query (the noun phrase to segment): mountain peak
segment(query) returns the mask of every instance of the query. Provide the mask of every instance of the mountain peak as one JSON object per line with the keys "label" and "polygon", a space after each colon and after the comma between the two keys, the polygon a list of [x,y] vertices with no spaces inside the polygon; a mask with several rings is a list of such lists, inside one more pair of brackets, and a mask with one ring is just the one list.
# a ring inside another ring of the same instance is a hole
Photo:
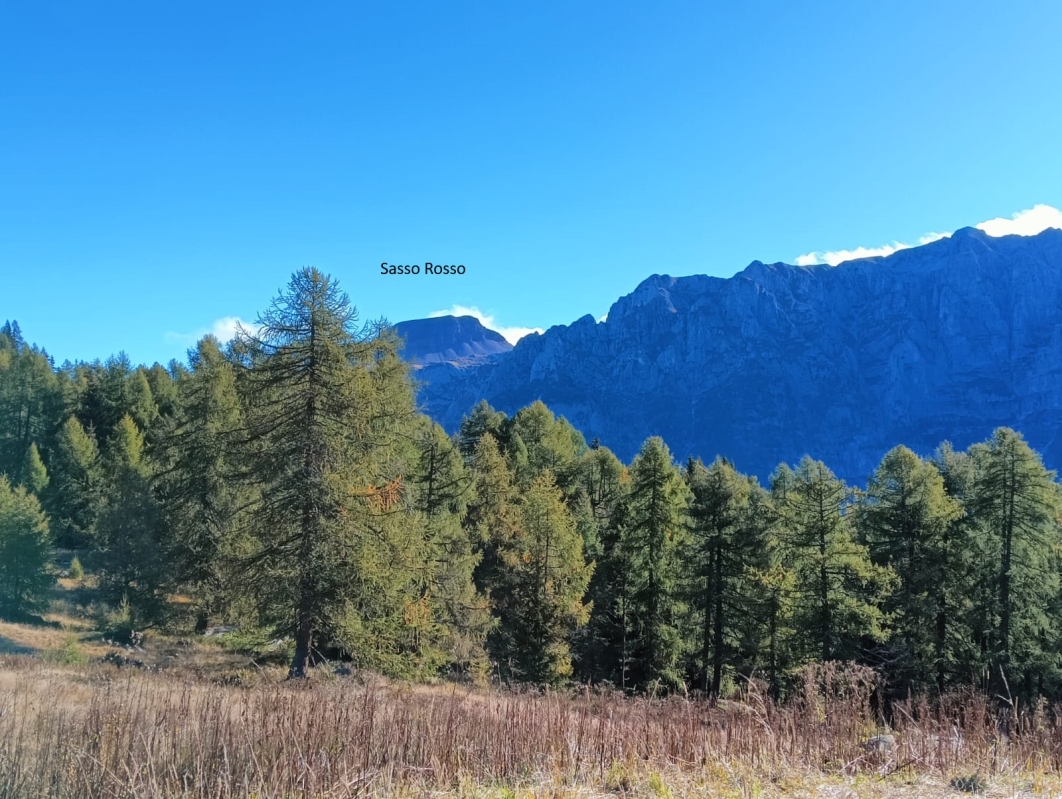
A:
{"label": "mountain peak", "polygon": [[412,320],[398,323],[393,327],[405,343],[401,355],[416,365],[447,363],[458,365],[470,365],[511,350],[512,346],[501,334],[487,328],[475,317],[446,315],[432,318]]}

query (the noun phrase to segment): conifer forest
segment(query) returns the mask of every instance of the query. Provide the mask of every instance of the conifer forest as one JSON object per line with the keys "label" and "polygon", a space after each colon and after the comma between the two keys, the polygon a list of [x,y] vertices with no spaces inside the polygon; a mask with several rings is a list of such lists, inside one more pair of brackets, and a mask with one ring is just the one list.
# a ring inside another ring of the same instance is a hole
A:
{"label": "conifer forest", "polygon": [[9,620],[29,620],[46,610],[57,551],[72,554],[121,621],[117,635],[229,625],[278,642],[291,678],[304,678],[323,660],[412,680],[607,686],[630,694],[700,693],[727,697],[745,680],[761,679],[775,698],[787,696],[794,675],[810,664],[844,661],[872,668],[881,676],[885,698],[970,688],[1032,699],[1062,697],[1062,491],[1018,431],[1002,428],[964,452],[945,443],[923,456],[897,443],[862,486],[848,486],[815,459],[779,465],[766,486],[710,452],[677,463],[664,440],[650,437],[628,465],[538,402],[508,416],[480,402],[452,437],[416,409],[414,372],[399,358],[400,342],[385,322],[364,322],[336,281],[310,267],[296,273],[257,321],[227,345],[205,336],[181,364],[134,366],[124,355],[57,366],[10,321],[0,333],[0,613]]}

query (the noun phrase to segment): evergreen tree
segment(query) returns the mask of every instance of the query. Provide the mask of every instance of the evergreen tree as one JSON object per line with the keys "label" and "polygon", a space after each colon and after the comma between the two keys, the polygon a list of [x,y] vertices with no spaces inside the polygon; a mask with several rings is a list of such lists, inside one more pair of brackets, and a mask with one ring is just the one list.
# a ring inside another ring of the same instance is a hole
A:
{"label": "evergreen tree", "polygon": [[850,490],[822,463],[805,457],[796,470],[779,470],[772,483],[775,517],[772,534],[776,536],[782,567],[789,572],[793,591],[791,622],[794,626],[794,665],[820,660],[853,659],[859,654],[862,638],[880,642],[884,638],[883,617],[876,601],[890,585],[890,572],[870,563],[866,547],[856,542],[848,511],[851,503]]}
{"label": "evergreen tree", "polygon": [[113,431],[104,460],[106,471],[104,499],[96,529],[95,542],[97,551],[94,557],[99,569],[100,589],[112,603],[127,601],[137,623],[155,622],[165,613],[165,589],[170,578],[163,535],[163,516],[151,488],[149,465],[144,454],[144,440],[136,424],[128,414],[120,420]]}
{"label": "evergreen tree", "polygon": [[717,459],[707,469],[699,460],[691,463],[685,474],[692,496],[689,509],[690,525],[683,558],[691,582],[691,603],[700,612],[699,674],[704,690],[716,696],[720,694],[724,667],[737,668],[749,666],[740,654],[749,644],[749,633],[756,625],[757,595],[749,589],[755,584],[748,579],[750,571],[765,567],[766,526],[765,493],[754,480],[740,474],[725,460]]}
{"label": "evergreen tree", "polygon": [[511,571],[512,601],[503,628],[506,644],[506,653],[518,679],[541,684],[559,684],[572,674],[569,640],[573,629],[586,623],[590,610],[582,603],[595,565],[584,562],[582,541],[551,473],[547,469],[533,479],[523,495],[520,507],[520,528],[503,553],[503,559]]}
{"label": "evergreen tree", "polygon": [[289,672],[292,678],[305,677],[315,637],[340,641],[361,664],[390,669],[401,663],[407,619],[420,619],[423,609],[410,591],[416,575],[424,570],[423,532],[403,512],[409,496],[401,475],[408,473],[408,444],[415,415],[413,395],[405,364],[397,356],[397,339],[382,324],[357,331],[357,314],[334,281],[313,268],[303,268],[259,318],[257,334],[244,332],[236,346],[245,368],[241,392],[247,408],[247,470],[263,500],[251,516],[251,534],[258,548],[249,571],[274,589],[261,595],[265,613],[289,613],[296,648]]}
{"label": "evergreen tree", "polygon": [[481,557],[473,574],[479,593],[487,598],[499,623],[490,631],[487,641],[490,654],[506,677],[512,676],[514,669],[509,667],[506,637],[515,611],[513,574],[505,558],[516,546],[515,541],[520,532],[519,495],[514,478],[493,435],[488,432],[480,436],[470,464],[474,479],[473,495],[464,517],[464,525],[472,540],[477,542]]}
{"label": "evergreen tree", "polygon": [[998,428],[987,443],[973,451],[977,468],[972,511],[995,556],[995,608],[984,608],[986,617],[998,620],[991,641],[991,673],[994,680],[1024,681],[1028,693],[1032,693],[1033,684],[1054,670],[1058,655],[1059,619],[1052,614],[1059,591],[1059,571],[1058,554],[1062,539],[1059,528],[1060,496],[1054,473],[1045,469],[1038,454],[1033,451],[1019,434],[1007,428]]}
{"label": "evergreen tree", "polygon": [[481,438],[486,433],[490,433],[499,445],[504,446],[503,430],[506,426],[507,418],[504,413],[494,410],[485,400],[481,400],[462,421],[458,436],[459,448],[463,456],[467,459],[471,459],[475,453]]}
{"label": "evergreen tree", "polygon": [[487,597],[476,589],[472,576],[482,557],[478,536],[461,525],[470,502],[474,500],[474,474],[465,464],[456,442],[448,437],[440,426],[425,420],[418,439],[419,459],[412,480],[415,490],[414,508],[425,516],[426,545],[432,552],[431,568],[419,587],[423,601],[434,606],[433,617],[438,620],[438,636],[433,645],[441,648],[453,668],[459,673],[481,679],[486,675],[487,661],[484,643],[493,622]]}
{"label": "evergreen tree", "polygon": [[71,415],[60,429],[51,462],[49,490],[47,494],[51,517],[55,523],[57,544],[62,547],[78,549],[89,546],[94,539],[101,502],[102,469],[97,444],[92,434],[84,429],[78,420]]}
{"label": "evergreen tree", "polygon": [[28,476],[23,473],[30,447],[35,443],[41,446],[49,446],[62,419],[62,393],[49,358],[43,350],[25,344],[15,324],[7,335],[0,332],[0,474],[6,474],[12,483],[24,483]]}
{"label": "evergreen tree", "polygon": [[239,464],[233,459],[243,419],[233,369],[213,337],[205,337],[189,353],[190,372],[175,384],[176,394],[170,403],[178,415],[164,425],[155,451],[163,467],[156,486],[167,519],[170,554],[175,579],[196,598],[197,627],[205,628],[212,614],[226,612],[238,599],[233,589],[240,583],[232,571],[248,543],[242,535],[241,512],[252,500],[252,495],[239,479]]}
{"label": "evergreen tree", "polygon": [[39,498],[47,487],[49,483],[49,478],[47,470],[40,456],[36,443],[32,443],[27,453],[26,460],[22,470],[23,482],[27,489]]}
{"label": "evergreen tree", "polygon": [[37,499],[23,488],[12,488],[6,477],[0,476],[0,616],[19,621],[46,609],[48,592],[55,580],[50,571],[51,542],[46,518]]}
{"label": "evergreen tree", "polygon": [[659,685],[668,688],[678,687],[683,682],[680,667],[682,644],[679,624],[684,612],[679,600],[679,570],[678,553],[685,527],[687,490],[666,446],[660,438],[654,436],[645,442],[631,467],[630,508],[623,541],[631,567],[631,615],[634,644],[633,684],[642,687]]}
{"label": "evergreen tree", "polygon": [[957,588],[953,583],[956,575],[949,570],[949,564],[956,564],[960,555],[955,549],[954,525],[964,514],[962,506],[946,492],[941,474],[933,464],[922,460],[906,447],[899,446],[887,453],[871,478],[859,512],[859,526],[874,563],[891,568],[898,577],[898,589],[886,598],[883,608],[890,621],[890,640],[883,660],[894,686],[902,692],[924,689],[935,681],[938,687],[951,659],[947,630],[950,603],[949,598]]}
{"label": "evergreen tree", "polygon": [[528,406],[520,409],[508,424],[510,435],[526,447],[526,461],[520,456],[516,474],[519,481],[526,482],[547,469],[554,474],[558,483],[567,494],[577,475],[576,461],[587,449],[585,441],[566,419],[556,417],[543,402],[537,401]]}

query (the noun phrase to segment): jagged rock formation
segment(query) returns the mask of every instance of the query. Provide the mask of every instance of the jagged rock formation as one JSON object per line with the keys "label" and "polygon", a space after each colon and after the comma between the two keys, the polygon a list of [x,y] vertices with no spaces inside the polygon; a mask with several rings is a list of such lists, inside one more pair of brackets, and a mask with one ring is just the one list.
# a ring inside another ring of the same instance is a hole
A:
{"label": "jagged rock formation", "polygon": [[1048,230],[1035,237],[992,237],[968,227],[943,240],[887,256],[813,268],[755,262],[732,278],[652,276],[613,305],[604,324],[589,317],[522,339],[513,350],[470,365],[429,362],[418,372],[424,408],[450,431],[481,397],[508,414],[537,399],[628,460],[648,435],[661,435],[677,457],[727,455],[739,469],[766,478],[781,461],[793,463],[806,453],[823,460],[842,477],[862,483],[887,450],[901,442],[926,455],[946,438],[962,449],[1002,424],[1021,430],[1051,468],[1062,465],[1062,230]]}

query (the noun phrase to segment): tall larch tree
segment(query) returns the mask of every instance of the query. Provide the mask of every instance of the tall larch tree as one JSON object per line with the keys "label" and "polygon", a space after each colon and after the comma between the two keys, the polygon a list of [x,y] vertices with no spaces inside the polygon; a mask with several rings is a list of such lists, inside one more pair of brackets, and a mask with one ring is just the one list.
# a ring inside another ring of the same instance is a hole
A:
{"label": "tall larch tree", "polygon": [[720,695],[725,667],[735,670],[749,667],[749,634],[757,625],[758,599],[749,573],[765,567],[767,521],[766,493],[755,480],[737,472],[729,462],[719,457],[707,468],[698,459],[690,464],[685,475],[691,494],[689,509],[689,532],[683,550],[691,608],[700,619],[697,666],[701,688],[715,696]]}
{"label": "tall larch tree", "polygon": [[939,684],[940,673],[949,660],[946,618],[948,610],[949,583],[953,578],[946,567],[957,559],[951,532],[964,511],[959,502],[947,494],[941,474],[933,464],[923,460],[906,447],[898,446],[886,454],[872,476],[858,509],[858,523],[862,539],[867,544],[873,563],[894,570],[898,580],[897,588],[884,600],[883,609],[888,617],[890,634],[881,659],[889,674],[893,690],[903,693]]}
{"label": "tall larch tree", "polygon": [[681,673],[682,639],[680,624],[684,611],[681,605],[678,554],[686,526],[687,489],[666,445],[658,436],[645,441],[630,470],[631,478],[630,501],[622,545],[626,550],[631,568],[631,625],[635,640],[633,648],[632,681],[638,687],[661,687],[667,690],[679,687],[683,682]]}
{"label": "tall larch tree", "polygon": [[866,547],[857,541],[850,514],[852,495],[847,486],[822,463],[805,456],[796,470],[779,470],[773,482],[775,520],[771,530],[782,556],[781,563],[792,575],[794,640],[796,665],[816,660],[825,661],[855,658],[859,654],[862,639],[884,640],[883,616],[877,602],[891,586],[891,573],[886,569],[872,565]]}
{"label": "tall larch tree", "polygon": [[268,613],[288,613],[296,645],[288,676],[305,678],[315,637],[343,642],[358,663],[389,668],[400,660],[405,617],[418,609],[410,606],[410,585],[427,554],[419,544],[424,536],[403,513],[409,502],[403,475],[408,473],[410,431],[417,415],[406,365],[397,357],[398,339],[383,324],[359,329],[357,313],[334,280],[309,266],[294,274],[289,284],[259,318],[256,331],[244,331],[236,345],[244,368],[240,385],[247,416],[245,454],[248,474],[261,497],[250,531],[258,550],[247,564],[249,572],[265,577],[274,589],[261,597]]}
{"label": "tall larch tree", "polygon": [[972,450],[977,468],[972,509],[974,517],[995,556],[994,572],[995,606],[987,616],[998,619],[991,642],[991,680],[1002,691],[1004,681],[1024,684],[1028,694],[1047,675],[1056,677],[1060,628],[1058,619],[1053,613],[1059,591],[1059,550],[1062,545],[1058,515],[1062,504],[1054,473],[1047,470],[1040,459],[1019,434],[1008,428],[999,428],[988,442]]}

